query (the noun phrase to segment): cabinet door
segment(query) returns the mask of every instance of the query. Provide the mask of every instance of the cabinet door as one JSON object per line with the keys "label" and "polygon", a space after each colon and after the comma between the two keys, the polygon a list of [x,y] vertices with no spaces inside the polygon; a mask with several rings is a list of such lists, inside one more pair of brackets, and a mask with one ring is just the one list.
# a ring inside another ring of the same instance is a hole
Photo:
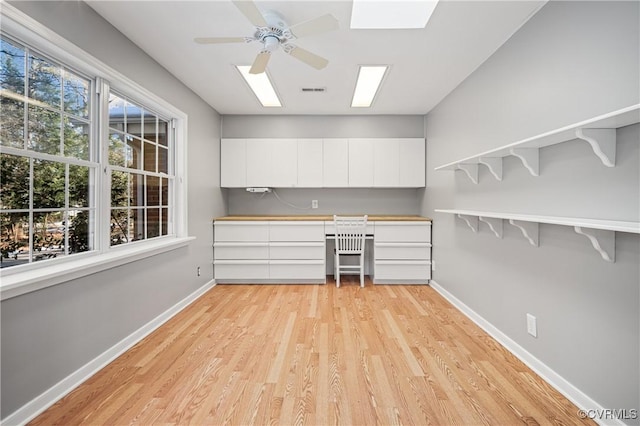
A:
{"label": "cabinet door", "polygon": [[387,222],[378,221],[375,226],[375,242],[418,242],[431,243],[431,223],[426,221]]}
{"label": "cabinet door", "polygon": [[215,221],[214,226],[215,242],[231,242],[235,243],[242,242],[261,242],[268,243],[269,239],[269,223],[265,221]]}
{"label": "cabinet door", "polygon": [[269,174],[269,184],[266,186],[277,187],[297,187],[297,139],[275,139],[270,141],[271,149],[271,158]]}
{"label": "cabinet door", "polygon": [[323,186],[323,139],[298,139],[297,144],[297,187],[318,188]]}
{"label": "cabinet door", "polygon": [[246,173],[247,169],[246,158],[246,141],[243,139],[221,139],[221,162],[220,166],[221,172],[221,187],[246,187]]}
{"label": "cabinet door", "polygon": [[272,221],[269,225],[269,234],[271,242],[324,242],[325,236],[323,222],[311,221]]}
{"label": "cabinet door", "polygon": [[297,140],[293,139],[247,139],[246,144],[246,156],[247,160],[246,185],[249,187],[292,187],[296,186],[297,180]]}
{"label": "cabinet door", "polygon": [[349,187],[373,187],[374,181],[374,170],[373,139],[349,139],[348,148],[349,146],[349,159],[348,163],[349,175]]}
{"label": "cabinet door", "polygon": [[399,152],[399,143],[398,139],[377,139],[373,141],[373,147],[374,163],[373,167],[374,177],[374,187],[395,187],[399,186],[400,169]]}
{"label": "cabinet door", "polygon": [[270,139],[246,139],[246,183],[248,187],[265,187],[271,185],[271,174],[270,170],[271,166],[272,144]]}
{"label": "cabinet door", "polygon": [[335,188],[336,187],[345,187],[349,186],[348,139],[323,139],[323,187]]}
{"label": "cabinet door", "polygon": [[399,162],[400,166],[399,175],[399,186],[404,187],[424,187],[426,183],[425,180],[425,165],[426,161],[425,152],[425,140],[422,138],[413,138],[409,139],[399,139]]}

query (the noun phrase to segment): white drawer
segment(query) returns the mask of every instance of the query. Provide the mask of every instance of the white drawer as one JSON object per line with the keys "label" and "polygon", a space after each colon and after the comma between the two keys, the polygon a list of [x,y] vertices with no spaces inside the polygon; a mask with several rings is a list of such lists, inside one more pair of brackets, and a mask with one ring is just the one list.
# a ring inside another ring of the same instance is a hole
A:
{"label": "white drawer", "polygon": [[267,242],[259,243],[250,242],[246,243],[222,242],[214,243],[215,260],[226,259],[234,259],[238,260],[243,259],[262,259],[266,260],[269,259],[269,246]]}
{"label": "white drawer", "polygon": [[324,261],[270,261],[269,267],[270,279],[297,280],[307,280],[311,279],[318,280],[325,280],[326,277]]}
{"label": "white drawer", "polygon": [[[335,226],[333,221],[326,221],[324,222],[325,230],[325,234],[330,235],[335,235]],[[367,222],[366,229],[366,234],[371,235],[373,235],[375,231],[375,226],[374,222]]]}
{"label": "white drawer", "polygon": [[241,261],[223,260],[214,262],[215,276],[216,280],[232,279],[236,280],[240,279],[244,280],[263,279],[269,279],[269,265],[267,260],[261,261]]}
{"label": "white drawer", "polygon": [[262,222],[242,221],[238,222],[224,221],[214,222],[214,233],[216,242],[223,241],[240,242],[245,241],[268,242],[269,238],[269,229],[268,222],[260,221]]}
{"label": "white drawer", "polygon": [[431,278],[431,266],[429,261],[376,261],[375,266],[374,275],[376,280],[402,280],[425,281]]}
{"label": "white drawer", "polygon": [[374,252],[376,260],[380,259],[383,260],[405,259],[410,260],[427,260],[431,258],[431,243],[390,243],[378,242],[375,243]]}
{"label": "white drawer", "polygon": [[429,222],[377,222],[375,229],[375,242],[431,242],[431,226]]}
{"label": "white drawer", "polygon": [[307,221],[285,221],[279,222],[269,222],[270,241],[280,242],[295,241],[315,241],[319,242],[324,241],[325,236],[324,231],[323,222]]}
{"label": "white drawer", "polygon": [[325,252],[325,247],[324,243],[279,243],[275,242],[269,244],[269,255],[270,259],[282,260],[291,259],[309,259],[324,260]]}

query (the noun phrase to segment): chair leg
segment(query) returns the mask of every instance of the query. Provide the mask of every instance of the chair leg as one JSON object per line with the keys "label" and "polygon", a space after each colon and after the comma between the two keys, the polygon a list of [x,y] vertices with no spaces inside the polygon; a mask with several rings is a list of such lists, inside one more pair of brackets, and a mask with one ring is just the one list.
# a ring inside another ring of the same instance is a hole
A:
{"label": "chair leg", "polygon": [[339,259],[339,255],[335,255],[337,256],[334,256],[335,262],[334,260],[335,266],[334,264],[335,269],[334,271],[334,275],[336,282],[336,287],[340,288],[340,270]]}
{"label": "chair leg", "polygon": [[363,289],[364,287],[364,265],[363,256],[360,256],[361,260],[360,261],[360,285]]}

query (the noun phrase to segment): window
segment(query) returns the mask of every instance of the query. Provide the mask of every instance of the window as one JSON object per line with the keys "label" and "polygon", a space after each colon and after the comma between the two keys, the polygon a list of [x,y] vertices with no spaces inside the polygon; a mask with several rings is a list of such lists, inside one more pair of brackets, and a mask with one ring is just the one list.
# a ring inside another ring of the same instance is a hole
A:
{"label": "window", "polygon": [[94,233],[90,225],[95,219],[95,203],[92,199],[93,185],[98,164],[93,160],[94,154],[90,140],[93,124],[91,118],[91,81],[13,41],[3,38],[0,42],[0,113],[2,120],[0,127],[0,170],[0,221],[1,225],[0,262],[2,268],[63,257],[94,249]]}
{"label": "window", "polygon": [[110,245],[118,245],[139,240],[153,238],[171,233],[169,217],[170,207],[169,187],[174,185],[170,173],[169,122],[160,118],[155,114],[130,101],[125,97],[112,92],[109,97],[109,149],[108,160],[111,173],[110,234]]}
{"label": "window", "polygon": [[0,41],[0,258],[2,279],[0,296],[4,299],[186,245],[193,238],[187,237],[184,170],[187,115],[7,4],[1,9],[3,25]]}

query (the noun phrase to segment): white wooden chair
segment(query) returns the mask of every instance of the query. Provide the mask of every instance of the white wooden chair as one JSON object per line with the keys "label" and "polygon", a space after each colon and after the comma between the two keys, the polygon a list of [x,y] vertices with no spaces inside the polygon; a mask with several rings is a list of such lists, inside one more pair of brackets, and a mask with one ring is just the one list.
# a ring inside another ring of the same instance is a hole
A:
{"label": "white wooden chair", "polygon": [[[359,273],[360,277],[360,285],[364,288],[364,256],[367,215],[363,216],[340,216],[334,215],[335,237],[335,253],[334,258],[335,262],[335,270],[334,274],[336,282],[336,286],[340,288],[340,277],[341,273]],[[341,263],[341,256],[359,256],[359,263],[355,265]]]}

